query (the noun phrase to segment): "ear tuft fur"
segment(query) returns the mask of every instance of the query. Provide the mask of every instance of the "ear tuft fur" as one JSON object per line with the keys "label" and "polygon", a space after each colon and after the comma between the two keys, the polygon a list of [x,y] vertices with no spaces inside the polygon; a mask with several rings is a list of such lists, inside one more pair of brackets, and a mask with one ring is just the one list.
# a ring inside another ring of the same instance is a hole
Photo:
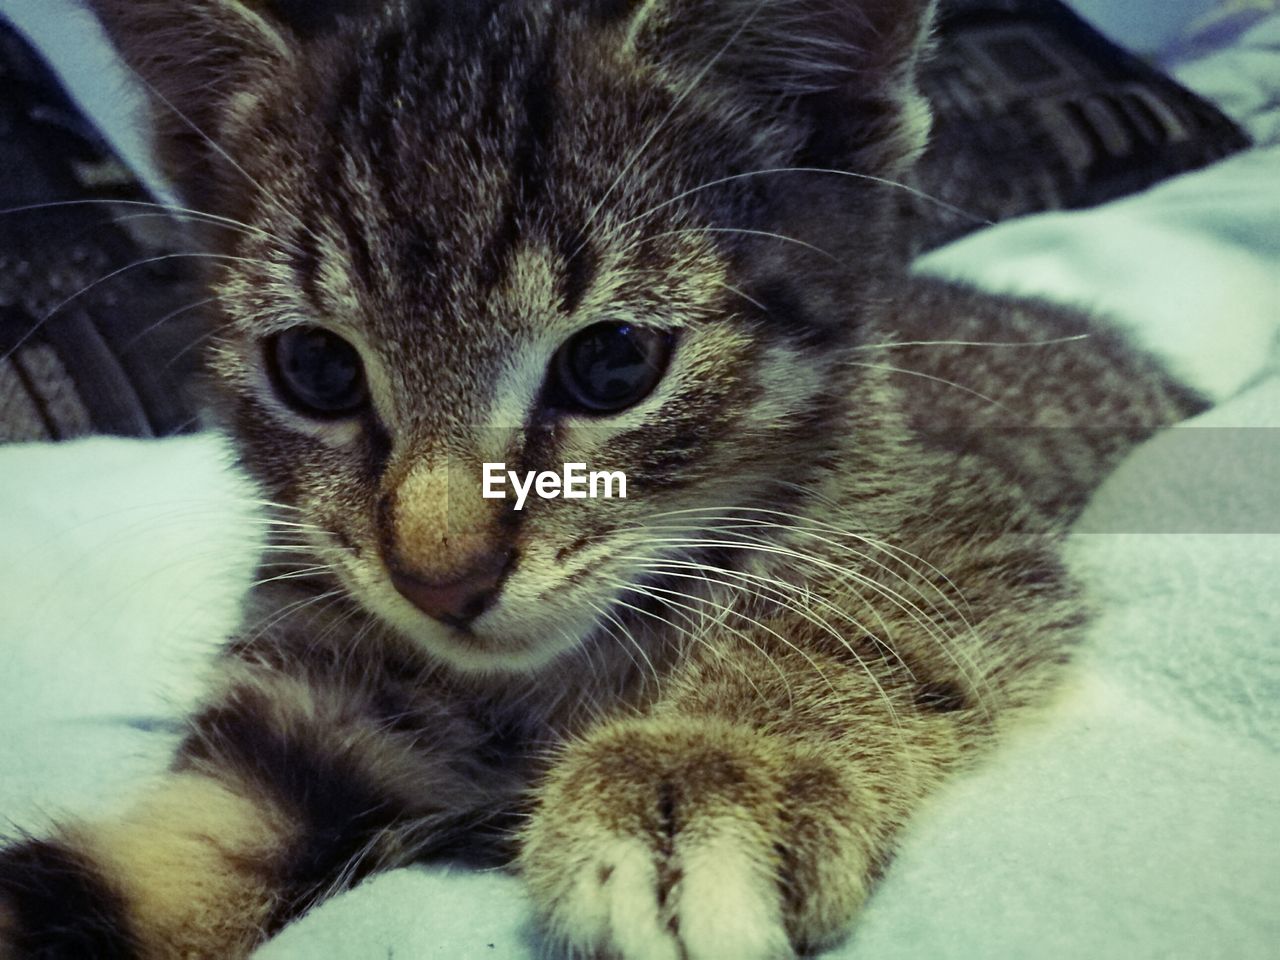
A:
{"label": "ear tuft fur", "polygon": [[628,42],[639,56],[659,65],[675,88],[701,95],[735,97],[751,105],[760,123],[798,119],[805,129],[795,159],[808,163],[856,168],[881,175],[897,175],[924,147],[929,127],[929,108],[915,86],[917,63],[928,42],[936,0],[647,0],[637,5],[628,30]]}
{"label": "ear tuft fur", "polygon": [[83,0],[96,15],[127,64],[141,80],[152,96],[157,148],[162,169],[185,194],[200,194],[224,172],[218,168],[227,163],[227,125],[238,97],[288,68],[296,53],[296,38],[268,12],[269,4],[247,0]]}

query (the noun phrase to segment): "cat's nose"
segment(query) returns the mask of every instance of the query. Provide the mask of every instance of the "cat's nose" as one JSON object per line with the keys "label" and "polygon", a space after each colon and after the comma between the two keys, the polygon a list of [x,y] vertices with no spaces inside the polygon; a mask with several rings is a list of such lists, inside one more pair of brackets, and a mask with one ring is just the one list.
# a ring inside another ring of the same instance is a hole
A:
{"label": "cat's nose", "polygon": [[392,582],[398,592],[425,613],[441,622],[463,629],[490,607],[514,559],[512,551],[506,550],[485,557],[460,578],[444,581],[427,580],[392,570]]}

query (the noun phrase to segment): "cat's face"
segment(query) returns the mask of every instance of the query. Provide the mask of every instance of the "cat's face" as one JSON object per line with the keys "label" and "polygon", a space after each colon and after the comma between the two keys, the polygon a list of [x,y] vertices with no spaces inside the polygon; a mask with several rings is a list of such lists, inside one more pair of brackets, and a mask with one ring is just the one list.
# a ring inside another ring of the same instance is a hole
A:
{"label": "cat's face", "polygon": [[[244,225],[211,231],[223,259],[213,277],[220,330],[209,361],[246,462],[354,598],[384,621],[462,669],[507,670],[536,667],[597,632],[646,628],[661,590],[687,592],[718,525],[744,507],[800,511],[849,425],[857,384],[844,363],[872,294],[885,197],[868,180],[770,170],[823,165],[883,177],[910,151],[903,61],[920,30],[918,10],[883,76],[817,60],[857,53],[835,27],[866,30],[867,2],[574,4],[553,13],[536,4],[406,4],[306,34],[210,0],[186,18],[193,33],[207,17],[245,46],[220,101],[203,114],[219,144],[188,177],[188,194]],[[518,472],[564,472],[566,463],[626,475],[626,498],[526,499],[484,497],[486,462]],[[794,23],[801,12],[813,19],[813,37]],[[849,124],[833,103],[864,112]],[[704,613],[688,599],[688,623]]]}

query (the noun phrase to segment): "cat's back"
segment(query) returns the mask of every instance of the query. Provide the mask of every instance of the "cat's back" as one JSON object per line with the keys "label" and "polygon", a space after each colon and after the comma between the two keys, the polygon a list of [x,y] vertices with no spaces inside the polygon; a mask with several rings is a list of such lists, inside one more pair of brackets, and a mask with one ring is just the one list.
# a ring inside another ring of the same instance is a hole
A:
{"label": "cat's back", "polygon": [[1070,516],[1135,443],[1206,409],[1209,401],[1176,379],[1158,359],[1139,348],[1106,318],[1039,299],[991,293],[961,284],[922,276],[903,276],[891,306],[859,350],[856,361],[889,372],[915,435],[935,450],[982,457],[1023,488],[1034,502]]}

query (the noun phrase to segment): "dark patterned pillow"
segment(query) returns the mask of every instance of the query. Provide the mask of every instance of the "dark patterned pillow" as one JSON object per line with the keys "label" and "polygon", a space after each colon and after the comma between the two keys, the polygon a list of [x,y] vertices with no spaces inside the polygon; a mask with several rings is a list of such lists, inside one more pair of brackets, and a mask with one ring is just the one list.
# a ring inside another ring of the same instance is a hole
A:
{"label": "dark patterned pillow", "polygon": [[1111,42],[1057,0],[943,0],[936,53],[923,71],[922,86],[934,106],[935,119],[930,146],[911,182],[925,196],[903,194],[906,248],[913,254],[939,246],[985,224],[1043,210],[1088,207],[1138,191],[1168,177],[1201,167],[1250,145],[1247,136],[1217,108]]}
{"label": "dark patterned pillow", "polygon": [[173,221],[140,204],[150,199],[67,98],[55,78],[16,32],[0,21],[0,171],[0,363],[0,440],[64,439],[91,433],[150,436],[176,433],[193,424],[192,406],[185,392],[200,351],[195,347],[202,333],[199,309],[190,305],[201,298],[185,260],[172,255],[188,251]]}
{"label": "dark patterned pillow", "polygon": [[[133,204],[149,199],[19,36],[0,21],[0,188],[0,209],[94,199],[112,202],[68,205],[0,215],[0,440],[67,438],[93,432],[147,436],[177,433],[195,423],[189,385],[205,331],[188,247],[174,222]],[[923,83],[936,111],[933,142],[912,182],[920,195],[903,193],[905,252],[928,250],[987,223],[1044,209],[1089,206],[1145,187],[1163,178],[1201,166],[1247,145],[1247,138],[1215,108],[1112,44],[1055,0],[943,0],[937,53],[924,70]]]}

